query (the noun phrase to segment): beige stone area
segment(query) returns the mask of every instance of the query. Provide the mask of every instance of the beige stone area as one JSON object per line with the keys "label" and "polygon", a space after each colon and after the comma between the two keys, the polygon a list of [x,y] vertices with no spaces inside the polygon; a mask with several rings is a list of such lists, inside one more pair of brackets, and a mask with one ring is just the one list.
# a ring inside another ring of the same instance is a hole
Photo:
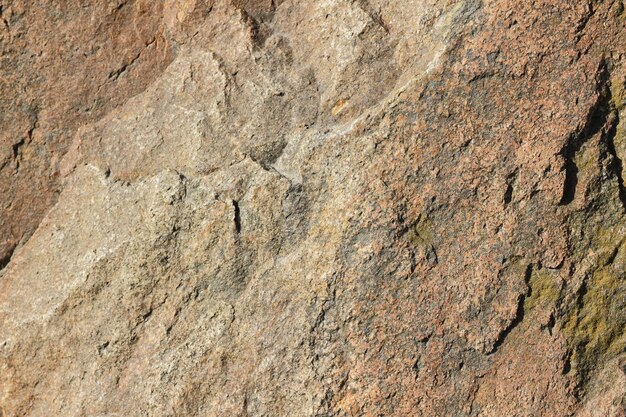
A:
{"label": "beige stone area", "polygon": [[583,416],[626,416],[626,190],[623,177],[625,151],[626,15],[623,1],[325,0],[304,3],[290,0],[41,1],[0,1],[0,188],[4,197],[0,210],[0,417],[45,416]]}

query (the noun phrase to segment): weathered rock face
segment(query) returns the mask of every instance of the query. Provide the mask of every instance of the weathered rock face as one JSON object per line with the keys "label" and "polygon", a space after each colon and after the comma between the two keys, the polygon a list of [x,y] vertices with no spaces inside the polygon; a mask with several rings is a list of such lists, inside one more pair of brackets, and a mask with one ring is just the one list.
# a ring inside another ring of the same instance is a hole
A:
{"label": "weathered rock face", "polygon": [[195,0],[62,2],[13,1],[1,3],[0,189],[5,197],[0,212],[0,416],[625,416],[626,408],[626,192],[623,177],[626,146],[626,14],[622,1],[328,0],[319,2]]}

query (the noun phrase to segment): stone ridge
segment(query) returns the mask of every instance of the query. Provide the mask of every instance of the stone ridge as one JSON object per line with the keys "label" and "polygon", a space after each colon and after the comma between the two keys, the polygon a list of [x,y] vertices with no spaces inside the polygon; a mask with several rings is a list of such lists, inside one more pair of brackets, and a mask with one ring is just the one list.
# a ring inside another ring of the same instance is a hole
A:
{"label": "stone ridge", "polygon": [[626,14],[623,1],[507,0],[327,0],[313,3],[284,0],[126,0],[83,2],[0,1],[0,189],[5,197],[0,209],[0,417],[43,416],[626,416],[626,191],[624,183],[626,84]]}

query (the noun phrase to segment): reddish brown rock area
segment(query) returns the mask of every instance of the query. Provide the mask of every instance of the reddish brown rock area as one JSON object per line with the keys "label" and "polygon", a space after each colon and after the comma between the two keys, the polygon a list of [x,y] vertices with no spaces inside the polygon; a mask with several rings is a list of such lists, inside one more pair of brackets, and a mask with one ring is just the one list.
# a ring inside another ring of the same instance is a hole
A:
{"label": "reddish brown rock area", "polygon": [[576,416],[626,416],[626,15],[624,1],[358,0],[293,1],[197,0],[65,2],[0,1],[0,217],[0,416]]}

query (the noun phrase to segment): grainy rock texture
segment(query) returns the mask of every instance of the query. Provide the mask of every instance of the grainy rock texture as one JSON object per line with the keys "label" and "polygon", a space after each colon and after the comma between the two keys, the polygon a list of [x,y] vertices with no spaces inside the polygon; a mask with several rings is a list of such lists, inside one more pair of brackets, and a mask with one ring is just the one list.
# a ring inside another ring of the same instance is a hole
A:
{"label": "grainy rock texture", "polygon": [[626,416],[626,121],[626,15],[623,0],[401,0],[160,0],[56,1],[0,0],[0,416]]}

